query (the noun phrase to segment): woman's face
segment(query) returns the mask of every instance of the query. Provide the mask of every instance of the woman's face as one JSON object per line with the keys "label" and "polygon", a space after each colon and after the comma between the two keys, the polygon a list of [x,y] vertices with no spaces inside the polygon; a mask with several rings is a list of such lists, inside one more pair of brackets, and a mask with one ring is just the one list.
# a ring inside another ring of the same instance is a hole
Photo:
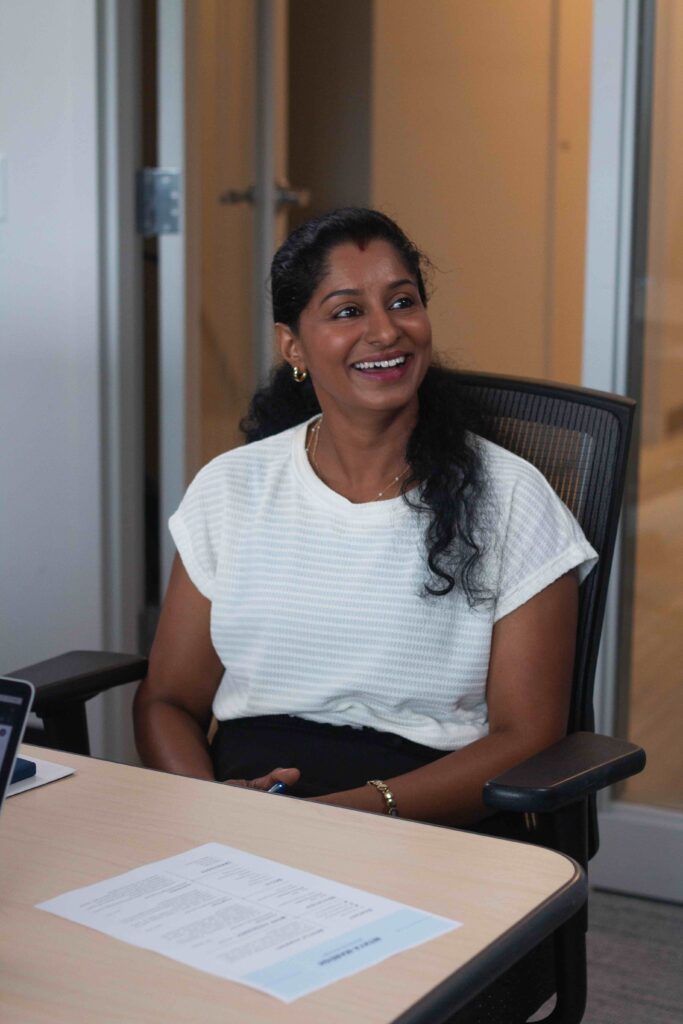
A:
{"label": "woman's face", "polygon": [[291,365],[308,370],[323,412],[332,403],[348,412],[363,410],[391,411],[417,403],[417,393],[431,360],[431,325],[416,282],[391,244],[382,240],[373,240],[362,249],[353,242],[339,244],[328,255],[328,271],[302,312],[296,335],[283,324],[276,325],[282,357]]}

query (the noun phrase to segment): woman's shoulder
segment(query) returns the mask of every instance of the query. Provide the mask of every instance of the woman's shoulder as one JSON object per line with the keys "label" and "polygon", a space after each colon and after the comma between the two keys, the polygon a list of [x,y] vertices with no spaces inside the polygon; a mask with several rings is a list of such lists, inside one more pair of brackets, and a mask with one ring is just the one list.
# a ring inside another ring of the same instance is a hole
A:
{"label": "woman's shoulder", "polygon": [[477,450],[486,469],[499,482],[509,481],[514,482],[521,479],[538,480],[544,481],[545,478],[538,468],[526,459],[503,446],[477,434],[470,434],[470,441]]}
{"label": "woman's shoulder", "polygon": [[260,440],[231,449],[216,456],[199,471],[195,479],[206,484],[212,481],[234,480],[260,474],[270,466],[277,466],[289,458],[298,433],[306,428],[304,424],[298,424],[281,432]]}
{"label": "woman's shoulder", "polygon": [[532,463],[499,444],[478,435],[471,435],[472,441],[479,453],[489,489],[499,502],[506,505],[515,500],[531,500],[543,498],[547,501],[560,500],[555,491],[542,472]]}
{"label": "woman's shoulder", "polygon": [[247,514],[255,502],[261,501],[264,493],[280,479],[289,462],[298,431],[306,430],[301,424],[271,436],[227,451],[216,456],[200,469],[185,492],[183,505],[202,508],[205,514],[221,516],[229,512],[237,514],[241,510]]}
{"label": "woman's shoulder", "polygon": [[589,553],[594,554],[586,542],[580,526],[574,515],[542,472],[526,459],[491,441],[477,437],[494,505],[498,514],[498,525],[501,531],[509,537],[546,538],[552,537],[562,541],[583,543]]}

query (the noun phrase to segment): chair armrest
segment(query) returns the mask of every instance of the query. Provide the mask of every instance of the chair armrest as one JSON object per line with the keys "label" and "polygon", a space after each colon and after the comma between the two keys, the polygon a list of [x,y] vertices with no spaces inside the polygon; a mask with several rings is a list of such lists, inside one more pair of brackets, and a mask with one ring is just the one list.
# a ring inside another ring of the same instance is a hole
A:
{"label": "chair armrest", "polygon": [[641,747],[623,740],[588,732],[577,732],[566,737],[557,743],[485,784],[483,792],[484,804],[502,811],[527,812],[551,812],[642,771],[647,756]]}
{"label": "chair armrest", "polygon": [[72,651],[23,668],[7,674],[15,678],[27,680],[35,686],[36,692],[32,710],[40,717],[62,708],[69,703],[82,702],[105,690],[142,679],[147,673],[147,659],[140,656],[109,652],[87,651]]}

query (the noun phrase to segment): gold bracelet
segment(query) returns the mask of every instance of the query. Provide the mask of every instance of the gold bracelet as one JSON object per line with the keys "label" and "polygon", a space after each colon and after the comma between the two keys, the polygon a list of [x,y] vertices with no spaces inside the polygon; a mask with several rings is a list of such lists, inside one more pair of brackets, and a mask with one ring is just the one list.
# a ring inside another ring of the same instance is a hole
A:
{"label": "gold bracelet", "polygon": [[399,815],[398,808],[393,794],[391,790],[384,781],[377,779],[368,780],[366,784],[373,786],[380,792],[385,802],[386,812],[389,816],[398,817]]}

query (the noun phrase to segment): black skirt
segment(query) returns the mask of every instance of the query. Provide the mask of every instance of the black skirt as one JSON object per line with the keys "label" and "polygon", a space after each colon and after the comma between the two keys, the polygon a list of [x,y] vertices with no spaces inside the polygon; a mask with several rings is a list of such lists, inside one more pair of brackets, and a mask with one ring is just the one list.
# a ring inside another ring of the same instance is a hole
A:
{"label": "black skirt", "polygon": [[270,715],[220,722],[211,744],[211,753],[216,780],[258,778],[277,768],[298,768],[302,774],[299,783],[290,789],[291,795],[303,797],[320,796],[362,786],[371,778],[385,779],[408,772],[438,759],[448,752],[427,747],[395,735],[364,727],[338,726],[314,722],[288,715]]}

